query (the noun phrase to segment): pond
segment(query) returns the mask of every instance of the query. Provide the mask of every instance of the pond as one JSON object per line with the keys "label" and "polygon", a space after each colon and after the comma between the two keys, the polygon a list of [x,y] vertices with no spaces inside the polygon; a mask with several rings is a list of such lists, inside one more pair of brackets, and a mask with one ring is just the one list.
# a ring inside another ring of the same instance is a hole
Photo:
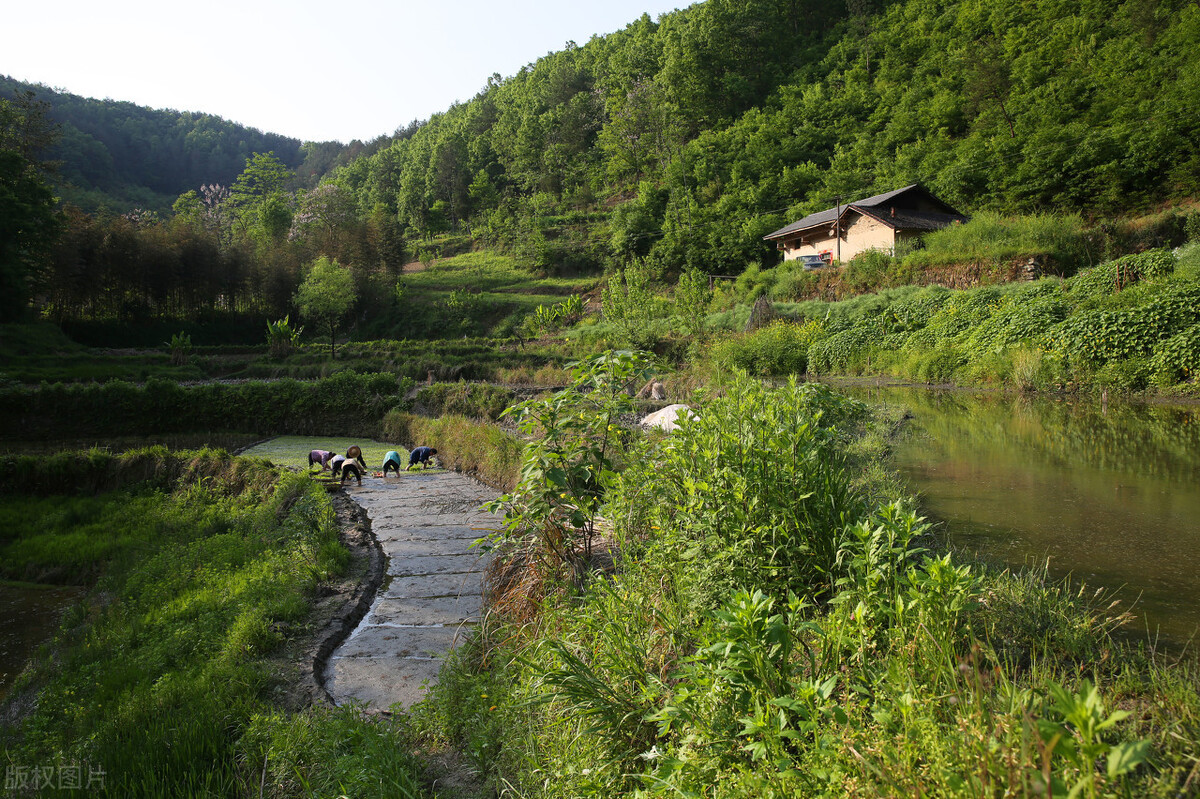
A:
{"label": "pond", "polygon": [[23,669],[29,658],[41,644],[48,642],[58,629],[63,612],[84,594],[82,588],[46,586],[35,584],[0,581],[0,702],[5,698],[12,684]]}
{"label": "pond", "polygon": [[895,449],[895,462],[931,517],[941,520],[950,544],[973,551],[989,561],[1012,566],[1037,565],[1049,559],[1052,573],[1092,586],[1110,588],[1137,616],[1133,633],[1179,646],[1200,631],[1200,406],[1095,401],[906,387],[837,386],[839,390],[865,400],[903,405],[914,414]]}

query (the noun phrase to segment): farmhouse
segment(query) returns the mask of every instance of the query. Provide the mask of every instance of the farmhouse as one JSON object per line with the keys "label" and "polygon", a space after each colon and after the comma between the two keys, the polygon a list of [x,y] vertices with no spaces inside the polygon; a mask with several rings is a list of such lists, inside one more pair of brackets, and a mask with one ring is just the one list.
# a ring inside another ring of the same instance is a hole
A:
{"label": "farmhouse", "polygon": [[785,260],[803,259],[807,267],[848,261],[861,252],[874,249],[894,254],[897,244],[918,238],[923,233],[965,221],[966,217],[919,185],[913,184],[903,188],[834,207],[805,217],[765,236],[765,240],[775,242]]}

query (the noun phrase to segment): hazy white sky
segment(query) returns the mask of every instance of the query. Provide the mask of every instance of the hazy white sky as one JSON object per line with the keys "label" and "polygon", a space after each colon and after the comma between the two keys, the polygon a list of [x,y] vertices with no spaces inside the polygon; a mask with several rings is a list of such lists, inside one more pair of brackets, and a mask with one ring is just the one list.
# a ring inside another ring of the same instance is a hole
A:
{"label": "hazy white sky", "polygon": [[178,0],[31,0],[7,5],[0,59],[0,74],[85,96],[129,101],[144,106],[211,113],[248,126],[305,140],[368,140],[475,96],[493,72],[506,77],[570,40],[583,44],[592,36],[619,30],[645,12],[656,20],[661,13],[689,5],[689,0],[601,0],[594,2],[535,0],[443,0],[439,2],[352,0],[348,2],[221,0],[183,3]]}

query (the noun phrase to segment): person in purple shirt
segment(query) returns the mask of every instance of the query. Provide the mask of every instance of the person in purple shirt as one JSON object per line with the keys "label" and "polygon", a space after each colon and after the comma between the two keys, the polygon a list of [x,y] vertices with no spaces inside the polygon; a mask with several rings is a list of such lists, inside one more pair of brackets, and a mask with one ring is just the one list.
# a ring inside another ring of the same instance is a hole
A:
{"label": "person in purple shirt", "polygon": [[308,459],[309,469],[315,464],[320,465],[322,471],[330,468],[329,463],[336,454],[335,452],[320,450],[312,450],[309,454]]}

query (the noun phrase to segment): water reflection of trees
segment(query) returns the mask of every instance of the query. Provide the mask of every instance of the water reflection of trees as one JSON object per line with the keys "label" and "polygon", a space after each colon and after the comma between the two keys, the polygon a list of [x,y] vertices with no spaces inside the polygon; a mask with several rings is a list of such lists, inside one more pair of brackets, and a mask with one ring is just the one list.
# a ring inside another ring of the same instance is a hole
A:
{"label": "water reflection of trees", "polygon": [[1103,403],[1083,398],[1058,399],[1035,396],[975,393],[906,388],[871,389],[867,399],[897,403],[911,408],[921,426],[951,457],[956,452],[987,450],[1002,459],[1016,457],[1063,466],[1088,466],[1103,470],[1181,482],[1195,482],[1200,476],[1200,407],[1120,402]]}

